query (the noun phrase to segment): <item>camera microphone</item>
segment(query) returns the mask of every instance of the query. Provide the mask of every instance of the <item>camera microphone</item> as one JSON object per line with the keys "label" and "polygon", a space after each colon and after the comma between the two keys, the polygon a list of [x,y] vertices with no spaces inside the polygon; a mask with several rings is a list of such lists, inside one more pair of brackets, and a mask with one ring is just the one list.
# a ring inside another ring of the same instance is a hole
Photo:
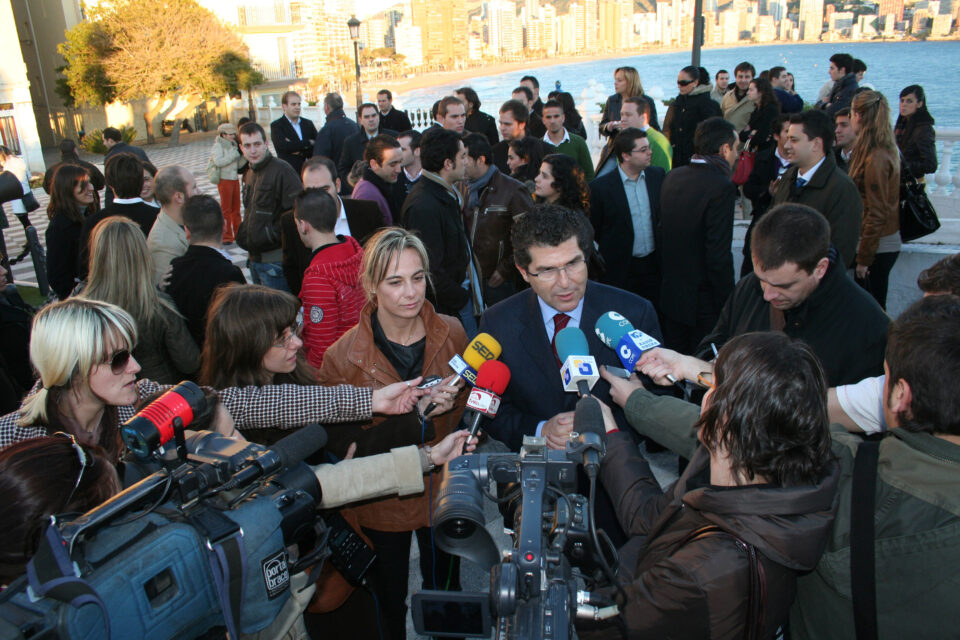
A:
{"label": "camera microphone", "polygon": [[583,453],[583,465],[588,477],[595,477],[599,470],[599,465],[605,450],[603,438],[605,434],[603,414],[599,401],[591,396],[583,396],[578,401],[575,408],[573,430],[577,435],[572,434],[567,446],[572,453]]}

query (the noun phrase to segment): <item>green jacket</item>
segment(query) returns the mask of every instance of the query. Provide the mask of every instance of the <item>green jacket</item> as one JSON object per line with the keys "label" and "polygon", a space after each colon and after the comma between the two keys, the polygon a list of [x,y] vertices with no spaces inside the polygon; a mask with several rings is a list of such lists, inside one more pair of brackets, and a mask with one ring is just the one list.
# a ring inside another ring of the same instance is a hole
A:
{"label": "green jacket", "polygon": [[646,132],[652,151],[652,157],[651,166],[661,167],[668,173],[672,168],[672,163],[673,149],[669,141],[664,134],[650,127]]}
{"label": "green jacket", "polygon": [[[956,595],[960,590],[960,493],[960,447],[933,435],[893,429],[880,445],[876,497],[875,546],[878,625],[881,640],[955,637],[960,626],[960,607],[956,606]],[[850,586],[850,513],[853,461],[860,438],[837,425],[831,425],[832,448],[841,465],[840,506],[827,548],[814,571],[799,579],[790,621],[793,639],[847,639],[855,637]],[[624,410],[628,423],[639,432],[689,459],[698,445],[694,426],[699,416],[699,407],[681,400],[638,390],[631,395]]]}
{"label": "green jacket", "polygon": [[[584,171],[586,181],[589,182],[593,180],[595,176],[592,159],[584,138],[578,135],[568,131],[569,139],[556,146],[557,152],[567,155],[575,159]],[[549,143],[549,138],[543,139]]]}

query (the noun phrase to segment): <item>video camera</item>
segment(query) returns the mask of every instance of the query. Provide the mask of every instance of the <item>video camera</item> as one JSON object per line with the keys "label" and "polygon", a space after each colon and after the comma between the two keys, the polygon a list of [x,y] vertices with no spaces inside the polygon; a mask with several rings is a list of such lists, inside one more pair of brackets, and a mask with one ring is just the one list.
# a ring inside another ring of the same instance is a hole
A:
{"label": "video camera", "polygon": [[[602,428],[600,409],[594,398],[583,398],[578,402],[572,435],[564,451],[547,449],[545,439],[525,436],[520,453],[460,456],[446,465],[434,512],[434,534],[439,547],[491,571],[490,593],[472,592],[423,591],[412,596],[414,626],[421,635],[471,637],[489,637],[493,628],[497,639],[574,638],[573,618],[606,619],[619,613],[615,604],[580,589],[581,582],[590,588],[615,582],[607,555],[616,553],[604,535],[605,547],[601,547],[593,516],[593,495],[603,444],[596,428]],[[501,552],[485,528],[484,497],[498,504],[513,541],[513,548]],[[591,478],[590,500],[576,492],[578,471],[582,463]],[[489,493],[490,482],[496,482],[497,495]]]}
{"label": "video camera", "polygon": [[[77,519],[53,517],[25,575],[0,596],[0,638],[173,638],[194,637],[213,627],[226,626],[230,637],[261,631],[275,620],[290,597],[290,575],[322,562],[328,554],[327,528],[317,514],[322,490],[313,471],[301,460],[326,444],[326,431],[316,423],[293,433],[269,448],[207,432],[184,432],[195,416],[212,413],[202,391],[192,383],[179,384],[124,424],[120,431],[129,448],[162,468]],[[160,449],[173,439],[176,452]]]}

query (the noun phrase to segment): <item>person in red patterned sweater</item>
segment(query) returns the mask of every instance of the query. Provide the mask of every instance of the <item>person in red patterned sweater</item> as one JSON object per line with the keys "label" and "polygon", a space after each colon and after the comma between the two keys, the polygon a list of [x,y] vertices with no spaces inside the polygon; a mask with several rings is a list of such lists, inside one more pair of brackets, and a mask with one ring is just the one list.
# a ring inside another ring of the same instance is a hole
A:
{"label": "person in red patterned sweater", "polygon": [[305,271],[299,296],[303,305],[303,338],[305,354],[308,362],[315,367],[320,368],[325,350],[344,333],[358,322],[360,311],[366,300],[358,279],[364,250],[353,237],[334,234],[334,229],[339,213],[339,208],[334,200],[325,190],[308,188],[295,199],[294,216],[298,232],[305,246],[312,251],[312,260]]}

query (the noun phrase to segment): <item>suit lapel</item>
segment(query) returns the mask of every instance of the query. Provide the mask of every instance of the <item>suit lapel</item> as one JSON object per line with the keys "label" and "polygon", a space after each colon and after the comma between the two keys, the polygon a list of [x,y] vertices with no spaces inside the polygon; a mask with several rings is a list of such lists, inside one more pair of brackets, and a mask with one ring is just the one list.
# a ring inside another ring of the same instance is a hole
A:
{"label": "suit lapel", "polygon": [[562,389],[559,385],[559,371],[553,354],[553,350],[544,325],[537,296],[532,290],[527,290],[526,295],[524,318],[519,319],[520,330],[518,336],[522,346],[525,350],[538,373],[542,376],[546,384],[543,388],[548,389],[555,393],[562,393]]}

